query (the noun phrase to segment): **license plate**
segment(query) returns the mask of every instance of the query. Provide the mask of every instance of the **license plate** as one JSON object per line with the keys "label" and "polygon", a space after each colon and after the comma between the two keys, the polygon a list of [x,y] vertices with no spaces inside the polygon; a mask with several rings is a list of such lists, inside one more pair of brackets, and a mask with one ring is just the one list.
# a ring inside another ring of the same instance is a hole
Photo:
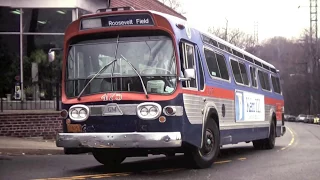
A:
{"label": "license plate", "polygon": [[111,103],[107,104],[104,108],[103,113],[104,116],[119,115],[123,115],[123,113],[119,107],[116,103]]}
{"label": "license plate", "polygon": [[82,132],[82,129],[80,124],[67,124],[68,133],[69,132],[74,133],[78,133]]}

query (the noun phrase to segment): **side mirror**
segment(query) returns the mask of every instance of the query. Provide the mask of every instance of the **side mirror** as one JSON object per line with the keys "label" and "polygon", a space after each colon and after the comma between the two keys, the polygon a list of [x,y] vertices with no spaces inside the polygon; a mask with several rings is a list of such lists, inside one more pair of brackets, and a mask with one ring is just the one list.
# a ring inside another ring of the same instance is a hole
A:
{"label": "side mirror", "polygon": [[185,69],[184,73],[185,77],[186,78],[191,79],[195,79],[195,69]]}
{"label": "side mirror", "polygon": [[182,81],[187,81],[193,79],[195,79],[195,69],[185,69],[184,72],[184,77],[180,77],[179,80]]}
{"label": "side mirror", "polygon": [[49,62],[53,62],[55,60],[56,56],[55,51],[60,51],[63,49],[59,48],[51,48],[48,53],[48,58]]}

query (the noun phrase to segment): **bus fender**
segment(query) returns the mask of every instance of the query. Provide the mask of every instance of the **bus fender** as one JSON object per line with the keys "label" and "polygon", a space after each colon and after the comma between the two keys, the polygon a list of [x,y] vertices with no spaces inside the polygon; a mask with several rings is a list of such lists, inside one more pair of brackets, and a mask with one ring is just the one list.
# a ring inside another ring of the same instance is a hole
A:
{"label": "bus fender", "polygon": [[[203,140],[204,128],[207,121],[210,117],[214,114],[219,117],[218,110],[217,112],[217,107],[214,102],[207,102],[204,107],[203,110],[203,118],[201,139],[201,146],[202,148]],[[220,129],[219,124],[219,123],[218,119],[214,120],[217,121],[218,128]]]}

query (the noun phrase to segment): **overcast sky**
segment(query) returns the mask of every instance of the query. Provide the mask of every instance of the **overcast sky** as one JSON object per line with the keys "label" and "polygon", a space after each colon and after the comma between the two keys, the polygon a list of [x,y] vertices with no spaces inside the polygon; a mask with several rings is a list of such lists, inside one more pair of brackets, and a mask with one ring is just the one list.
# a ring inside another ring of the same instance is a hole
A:
{"label": "overcast sky", "polygon": [[[254,22],[258,20],[258,29],[259,39],[260,43],[264,39],[276,36],[283,36],[289,38],[298,37],[302,33],[304,28],[309,28],[309,0],[179,0],[182,2],[184,10],[188,19],[189,23],[199,28],[206,30],[211,26],[220,27],[225,27],[226,22],[225,18],[228,19],[229,28],[238,28],[248,33],[254,33]],[[303,6],[299,8],[298,6]]]}

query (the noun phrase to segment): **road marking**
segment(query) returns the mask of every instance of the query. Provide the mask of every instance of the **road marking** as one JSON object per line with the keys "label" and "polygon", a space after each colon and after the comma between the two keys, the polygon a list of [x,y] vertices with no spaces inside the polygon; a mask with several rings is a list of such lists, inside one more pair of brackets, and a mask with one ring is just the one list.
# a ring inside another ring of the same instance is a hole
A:
{"label": "road marking", "polygon": [[[102,174],[84,175],[75,176],[56,178],[50,178],[36,179],[32,179],[35,180],[74,180],[93,179],[98,179],[115,177],[128,176],[134,173],[135,172],[127,172],[125,173],[114,173]],[[184,168],[176,168],[172,169],[160,169],[156,170],[142,171],[142,173],[161,173],[174,172],[182,170],[187,170]],[[215,164],[222,164],[232,162],[232,160],[224,160],[222,161],[217,161],[213,163]],[[238,158],[238,160],[242,161],[248,159],[244,157],[241,158]]]}
{"label": "road marking", "polygon": [[293,131],[288,127],[289,132],[290,132],[292,137],[290,143],[285,147],[281,148],[281,150],[284,150],[291,146],[294,142],[295,141],[295,137]]}
{"label": "road marking", "polygon": [[238,158],[238,160],[242,161],[248,159],[244,157],[242,158]]}
{"label": "road marking", "polygon": [[32,180],[75,180],[88,179],[86,178],[90,179],[94,179],[107,178],[112,177],[127,176],[131,174],[132,173],[110,173],[106,174],[99,174],[87,175],[73,176],[69,177],[53,178],[34,179]]}
{"label": "road marking", "polygon": [[220,164],[232,162],[232,160],[226,160],[224,161],[219,161],[213,163],[215,164]]}

